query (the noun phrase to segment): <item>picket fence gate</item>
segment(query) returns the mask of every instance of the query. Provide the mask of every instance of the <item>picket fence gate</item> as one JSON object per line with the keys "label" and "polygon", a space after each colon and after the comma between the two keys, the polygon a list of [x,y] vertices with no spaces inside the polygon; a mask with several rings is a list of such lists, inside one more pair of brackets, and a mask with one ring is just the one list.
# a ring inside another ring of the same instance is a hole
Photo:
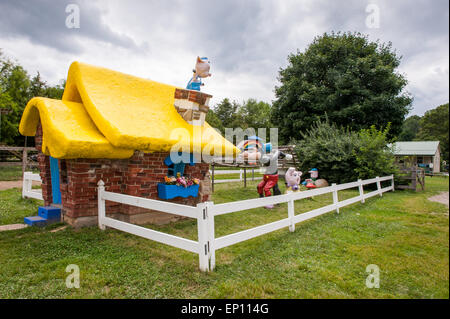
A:
{"label": "picket fence gate", "polygon": [[[120,194],[106,191],[103,180],[98,181],[98,220],[99,228],[103,230],[109,227],[192,252],[199,255],[199,267],[201,271],[212,271],[215,267],[215,252],[220,249],[255,237],[287,227],[294,233],[296,224],[332,211],[339,213],[339,208],[358,202],[364,203],[366,199],[377,195],[382,196],[383,192],[394,191],[394,175],[389,176],[380,177],[343,184],[333,184],[327,187],[275,196],[238,201],[220,204],[209,202],[200,203],[196,206],[190,206],[162,201]],[[106,210],[105,201],[110,201],[197,219],[198,240],[196,241],[165,233],[114,219],[106,216]],[[214,220],[215,216],[282,203],[288,203],[287,218],[242,231],[216,238]],[[328,193],[333,193],[333,203],[329,205],[296,215],[294,209],[294,201]],[[359,196],[341,201],[338,200],[338,191],[357,187],[359,191]],[[377,184],[377,190],[364,194],[364,185],[373,184]],[[382,188],[380,183],[384,181],[391,181],[390,186]]]}

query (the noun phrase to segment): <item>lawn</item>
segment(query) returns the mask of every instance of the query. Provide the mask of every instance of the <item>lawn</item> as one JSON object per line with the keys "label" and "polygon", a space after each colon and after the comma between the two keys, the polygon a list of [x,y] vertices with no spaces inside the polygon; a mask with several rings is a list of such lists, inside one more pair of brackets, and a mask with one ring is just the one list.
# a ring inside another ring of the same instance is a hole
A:
{"label": "lawn", "polygon": [[[217,269],[211,273],[203,273],[197,270],[198,256],[188,252],[110,229],[103,232],[94,227],[75,230],[69,227],[55,232],[61,225],[4,232],[0,232],[0,298],[404,298],[449,298],[449,218],[447,206],[426,200],[431,196],[448,190],[448,178],[427,177],[425,192],[398,191],[369,199],[365,204],[355,204],[341,209],[340,214],[329,213],[297,225],[294,234],[284,229],[219,250],[216,254]],[[216,217],[216,237],[287,217],[287,211],[285,203],[273,210],[255,209]],[[37,201],[20,199],[20,189],[0,192],[0,221],[16,222],[36,212]],[[255,182],[250,182],[246,190],[241,183],[216,184],[213,202],[218,203],[256,197]],[[185,220],[176,223],[152,228],[196,240],[196,221]],[[331,203],[331,194],[295,202],[297,214]],[[65,287],[66,266],[70,264],[77,264],[81,269],[80,289],[69,289]],[[380,267],[380,289],[366,288],[366,267],[371,263]],[[340,191],[340,199],[349,198],[358,194],[357,190]]]}
{"label": "lawn", "polygon": [[21,180],[22,178],[22,166],[20,165],[18,166],[10,166],[0,167],[0,181],[6,181]]}
{"label": "lawn", "polygon": [[[20,164],[16,166],[5,166],[0,167],[0,181],[9,181],[22,180],[22,167]],[[37,172],[39,171],[35,168],[27,168],[27,171]]]}

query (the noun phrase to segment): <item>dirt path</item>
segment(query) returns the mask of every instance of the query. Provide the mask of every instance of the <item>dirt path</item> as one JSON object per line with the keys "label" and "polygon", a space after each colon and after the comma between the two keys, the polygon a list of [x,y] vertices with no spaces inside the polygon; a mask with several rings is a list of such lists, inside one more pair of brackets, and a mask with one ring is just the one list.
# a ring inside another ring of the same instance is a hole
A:
{"label": "dirt path", "polygon": [[[21,180],[19,181],[0,181],[0,191],[12,188],[22,188],[22,182]],[[42,184],[39,182],[33,181],[33,186],[38,186]]]}
{"label": "dirt path", "polygon": [[443,192],[439,194],[428,198],[428,200],[438,202],[446,205],[449,206],[449,192]]}
{"label": "dirt path", "polygon": [[24,228],[29,227],[25,224],[11,224],[7,225],[0,225],[0,232],[2,231],[15,230]]}

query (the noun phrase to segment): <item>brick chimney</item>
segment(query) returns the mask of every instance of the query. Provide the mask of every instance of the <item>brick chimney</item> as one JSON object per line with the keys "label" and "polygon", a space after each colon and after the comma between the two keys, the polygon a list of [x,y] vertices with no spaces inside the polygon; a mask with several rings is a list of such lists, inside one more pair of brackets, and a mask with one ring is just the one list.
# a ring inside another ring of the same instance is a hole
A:
{"label": "brick chimney", "polygon": [[212,96],[205,93],[199,91],[182,89],[177,88],[175,92],[175,99],[174,103],[175,107],[178,112],[188,124],[203,126],[205,119],[209,109],[209,101]]}

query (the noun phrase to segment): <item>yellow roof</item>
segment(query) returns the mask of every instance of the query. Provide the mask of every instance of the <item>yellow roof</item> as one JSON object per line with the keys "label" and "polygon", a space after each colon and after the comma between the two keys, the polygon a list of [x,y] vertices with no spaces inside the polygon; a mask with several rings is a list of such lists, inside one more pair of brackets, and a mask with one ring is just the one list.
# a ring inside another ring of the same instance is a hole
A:
{"label": "yellow roof", "polygon": [[212,155],[231,155],[239,152],[237,148],[218,133],[207,122],[202,126],[194,126],[186,122],[176,110],[174,106],[174,95],[176,87],[140,78],[114,71],[77,62],[73,62],[70,68],[62,100],[35,97],[29,101],[23,113],[19,128],[20,133],[27,136],[34,136],[40,117],[43,129],[43,152],[56,158],[130,158],[136,149],[146,152],[169,151],[175,145],[177,150],[181,150]]}

